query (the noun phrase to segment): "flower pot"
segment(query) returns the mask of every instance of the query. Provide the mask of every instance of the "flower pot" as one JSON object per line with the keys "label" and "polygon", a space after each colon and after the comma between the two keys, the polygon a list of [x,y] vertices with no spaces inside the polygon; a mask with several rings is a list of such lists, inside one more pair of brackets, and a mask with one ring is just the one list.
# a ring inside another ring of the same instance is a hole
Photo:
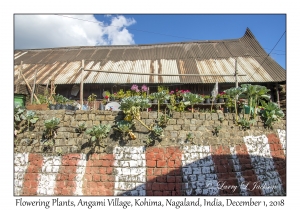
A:
{"label": "flower pot", "polygon": [[210,103],[210,99],[208,98],[204,100],[205,105],[206,104],[209,104]]}
{"label": "flower pot", "polygon": [[49,104],[49,109],[51,110],[55,110],[55,104]]}
{"label": "flower pot", "polygon": [[61,109],[61,104],[56,104],[55,106],[55,110],[57,110]]}
{"label": "flower pot", "polygon": [[223,109],[223,113],[229,113],[229,108],[228,107],[224,107]]}
{"label": "flower pot", "polygon": [[105,108],[104,104],[101,103],[100,106],[100,110],[105,110]]}
{"label": "flower pot", "polygon": [[[250,107],[246,105],[244,106],[245,112],[245,114],[250,114]],[[252,106],[251,111],[251,113],[254,113],[254,109]]]}
{"label": "flower pot", "polygon": [[210,100],[212,104],[213,102],[214,104],[217,103],[217,99],[213,100],[212,99]]}
{"label": "flower pot", "polygon": [[238,112],[239,114],[243,113],[244,110],[243,107],[238,107]]}
{"label": "flower pot", "polygon": [[228,100],[228,98],[224,98],[224,102],[227,102]]}
{"label": "flower pot", "polygon": [[220,103],[224,103],[224,99],[222,98],[218,98],[217,102]]}

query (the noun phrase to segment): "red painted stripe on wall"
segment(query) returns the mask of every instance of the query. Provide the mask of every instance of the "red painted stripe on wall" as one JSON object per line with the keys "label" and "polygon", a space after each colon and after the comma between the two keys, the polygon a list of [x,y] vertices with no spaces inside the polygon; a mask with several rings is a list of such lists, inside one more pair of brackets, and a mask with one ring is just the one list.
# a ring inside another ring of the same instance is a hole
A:
{"label": "red painted stripe on wall", "polygon": [[146,153],[147,178],[146,189],[146,196],[177,196],[182,195],[181,192],[182,186],[181,188],[182,180],[181,169],[182,163],[181,159],[182,153],[179,147],[170,147],[164,148],[155,147],[151,148],[147,148]]}
{"label": "red painted stripe on wall", "polygon": [[62,156],[62,161],[60,169],[56,179],[56,185],[54,191],[55,195],[74,195],[76,188],[76,175],[77,165],[80,159],[80,154],[69,154]]}
{"label": "red painted stripe on wall", "polygon": [[24,176],[23,188],[23,192],[22,195],[37,195],[39,173],[41,173],[43,162],[43,156],[39,154],[34,153],[30,153],[28,157],[28,166],[26,172]]}
{"label": "red painted stripe on wall", "polygon": [[279,175],[282,182],[282,186],[285,192],[286,192],[286,157],[285,157],[283,148],[279,138],[274,134],[268,134],[267,136],[270,147],[271,156],[272,156],[275,168],[277,171]]}
{"label": "red painted stripe on wall", "polygon": [[[238,145],[235,147],[237,156],[239,160],[240,166],[241,164],[241,173],[244,178],[245,182],[244,188],[245,186],[248,190],[248,195],[251,196],[258,196],[263,194],[259,188],[260,185],[258,179],[256,175],[253,167],[251,164],[251,159],[246,146],[245,144],[241,144],[243,145]],[[256,188],[255,185],[259,187]]]}
{"label": "red painted stripe on wall", "polygon": [[86,170],[85,174],[83,178],[83,187],[82,191],[84,195],[92,195],[113,196],[114,194],[114,185],[115,177],[113,174],[114,157],[113,154],[93,154],[88,156],[88,160],[86,164]]}
{"label": "red painted stripe on wall", "polygon": [[226,196],[233,196],[240,195],[240,190],[238,180],[236,176],[233,163],[231,160],[232,158],[230,152],[230,148],[227,146],[212,146],[211,148],[212,158],[215,166],[215,170],[218,177],[218,179],[219,195]]}

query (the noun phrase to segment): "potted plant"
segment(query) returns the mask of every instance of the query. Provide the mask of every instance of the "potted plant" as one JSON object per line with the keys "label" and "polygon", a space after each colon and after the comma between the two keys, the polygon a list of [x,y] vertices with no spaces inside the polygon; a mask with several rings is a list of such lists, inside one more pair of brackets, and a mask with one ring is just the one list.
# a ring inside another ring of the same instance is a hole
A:
{"label": "potted plant", "polygon": [[53,97],[56,103],[55,108],[57,110],[61,109],[61,105],[62,105],[64,98],[63,100],[64,97],[62,95],[58,94],[57,95],[53,95]]}
{"label": "potted plant", "polygon": [[145,85],[144,84],[141,88],[142,97],[145,98],[147,98],[148,87]]}
{"label": "potted plant", "polygon": [[89,105],[93,107],[94,110],[95,108],[95,101],[97,97],[97,95],[93,93],[89,96],[88,97],[88,102],[91,104]]}
{"label": "potted plant", "polygon": [[192,92],[186,92],[188,93],[184,93],[185,102],[183,103],[186,105],[191,105],[192,109],[192,114],[194,111],[194,105],[198,103],[200,103],[205,99],[200,96],[201,95],[190,93]]}
{"label": "potted plant", "polygon": [[111,94],[110,97],[110,101],[115,101],[116,99],[115,95],[113,94]]}
{"label": "potted plant", "polygon": [[61,100],[61,109],[66,109],[67,105],[67,103],[69,99],[65,97],[62,97]]}
{"label": "potted plant", "polygon": [[222,93],[217,94],[216,99],[217,97],[217,103],[224,103],[224,96],[225,92],[220,92]]}
{"label": "potted plant", "polygon": [[26,109],[29,110],[46,110],[48,109],[48,105],[49,101],[47,95],[39,94],[38,94],[36,99],[33,100],[32,104],[30,104],[26,105]]}
{"label": "potted plant", "polygon": [[224,113],[228,113],[232,111],[231,110],[234,106],[233,100],[231,98],[227,98],[226,103],[225,101],[225,105],[223,111]]}
{"label": "potted plant", "polygon": [[131,88],[131,96],[139,96],[140,95],[140,91],[137,85],[135,84],[133,84]]}
{"label": "potted plant", "polygon": [[226,103],[229,99],[230,98],[229,95],[228,96],[225,92],[223,95],[224,102]]}
{"label": "potted plant", "polygon": [[204,100],[204,103],[209,104],[210,102],[210,95],[205,95],[203,96]]}
{"label": "potted plant", "polygon": [[125,91],[124,93],[123,89],[121,89],[116,93],[118,94],[116,94],[118,99],[120,100],[125,97]]}

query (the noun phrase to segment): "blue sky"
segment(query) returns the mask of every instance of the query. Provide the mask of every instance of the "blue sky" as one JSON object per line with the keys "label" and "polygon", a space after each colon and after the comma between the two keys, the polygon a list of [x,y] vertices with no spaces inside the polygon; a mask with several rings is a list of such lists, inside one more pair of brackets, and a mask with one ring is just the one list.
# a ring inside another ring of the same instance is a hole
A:
{"label": "blue sky", "polygon": [[[248,26],[256,38],[268,54],[271,51],[280,38],[286,30],[286,15],[282,14],[270,15],[212,15],[191,14],[187,15],[168,15],[164,14],[158,15],[147,15],[143,14],[139,15],[134,14],[132,15],[128,14],[123,17],[132,18],[137,22],[126,28],[134,35],[135,44],[147,44],[167,42],[174,42],[198,40],[211,40],[232,39],[239,38],[243,36]],[[285,34],[272,52],[271,57],[275,60],[285,69],[286,65],[286,34]],[[107,18],[102,15],[95,15],[96,19],[103,21],[107,21]]]}
{"label": "blue sky", "polygon": [[286,70],[286,14],[262,14],[260,15],[254,14],[229,15],[213,14],[130,14],[94,15],[90,14],[86,15],[69,15],[60,14],[58,15],[15,15],[14,21],[15,33],[15,49],[49,48],[54,47],[81,46],[110,45],[137,44],[147,44],[173,42],[179,42],[197,40],[211,40],[234,39],[239,38],[243,36],[248,26],[256,38],[265,50],[275,60]]}

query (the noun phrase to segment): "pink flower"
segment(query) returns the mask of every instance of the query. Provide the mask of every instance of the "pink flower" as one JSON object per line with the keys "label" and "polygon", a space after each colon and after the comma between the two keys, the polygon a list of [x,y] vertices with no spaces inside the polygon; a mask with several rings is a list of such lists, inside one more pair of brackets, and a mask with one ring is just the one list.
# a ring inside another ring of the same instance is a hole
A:
{"label": "pink flower", "polygon": [[147,92],[148,91],[148,87],[145,85],[144,84],[141,88],[142,92]]}
{"label": "pink flower", "polygon": [[132,84],[131,90],[134,91],[139,92],[138,86],[134,84],[133,86]]}
{"label": "pink flower", "polygon": [[173,90],[169,92],[170,95],[174,94],[174,91]]}

